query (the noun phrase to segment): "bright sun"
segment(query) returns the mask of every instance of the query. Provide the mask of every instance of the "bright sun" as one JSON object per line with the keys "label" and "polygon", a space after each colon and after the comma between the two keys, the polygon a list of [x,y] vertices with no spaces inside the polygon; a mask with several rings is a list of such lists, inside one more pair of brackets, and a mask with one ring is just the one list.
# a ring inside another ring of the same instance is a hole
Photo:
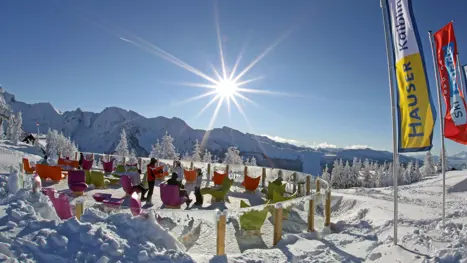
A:
{"label": "bright sun", "polygon": [[230,98],[236,94],[238,90],[238,84],[233,81],[234,80],[227,79],[223,79],[219,81],[219,83],[215,86],[216,90],[216,93],[222,98]]}

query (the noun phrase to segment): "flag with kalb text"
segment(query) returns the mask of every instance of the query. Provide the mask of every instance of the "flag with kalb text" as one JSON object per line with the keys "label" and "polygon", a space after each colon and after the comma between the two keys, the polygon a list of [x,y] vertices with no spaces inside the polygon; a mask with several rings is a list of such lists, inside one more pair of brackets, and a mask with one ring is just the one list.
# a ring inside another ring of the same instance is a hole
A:
{"label": "flag with kalb text", "polygon": [[398,152],[412,152],[429,151],[432,147],[433,130],[436,118],[436,114],[432,100],[426,73],[425,65],[416,24],[413,14],[411,0],[387,0],[391,34],[393,46],[393,54],[397,84],[397,92],[398,138]]}
{"label": "flag with kalb text", "polygon": [[436,49],[436,53],[437,69],[439,73],[440,85],[444,99],[446,108],[444,119],[444,136],[449,139],[462,144],[467,144],[467,124],[466,103],[464,97],[464,93],[461,89],[459,83],[461,79],[457,71],[457,45],[452,21],[445,26],[433,35]]}

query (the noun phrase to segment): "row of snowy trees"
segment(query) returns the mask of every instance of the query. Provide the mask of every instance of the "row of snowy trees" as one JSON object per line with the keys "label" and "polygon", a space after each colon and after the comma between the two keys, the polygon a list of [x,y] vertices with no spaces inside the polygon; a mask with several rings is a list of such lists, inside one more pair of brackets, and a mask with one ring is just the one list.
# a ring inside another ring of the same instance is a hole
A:
{"label": "row of snowy trees", "polygon": [[[156,144],[152,145],[152,149],[149,155],[150,158],[154,157],[158,159],[179,160],[181,155],[177,151],[174,145],[174,138],[166,132],[160,141],[158,138]],[[188,161],[211,163],[218,163],[219,159],[211,154],[211,152],[207,149],[202,150],[198,140],[196,140],[190,154],[187,150],[180,160]],[[244,161],[240,154],[239,150],[235,147],[229,147],[225,153],[224,164],[243,164],[251,166],[256,166],[256,160],[254,156]],[[131,162],[132,159],[137,160],[134,151],[129,149],[128,141],[126,132],[123,128],[120,135],[120,140],[115,149],[115,155],[129,157]]]}
{"label": "row of snowy trees", "polygon": [[7,123],[6,133],[5,133],[3,125],[4,124],[0,125],[0,139],[5,139],[9,140],[16,145],[21,138],[22,132],[23,134],[22,127],[22,113],[20,112],[15,113],[17,114],[11,114],[9,119]]}
{"label": "row of snowy trees", "polygon": [[[325,167],[322,174],[323,179],[330,182],[333,188],[370,187],[384,187],[393,185],[393,164],[385,162],[381,165],[375,162],[371,162],[367,159],[362,163],[361,159],[354,158],[351,166],[348,160],[344,165],[342,159],[334,161],[332,170],[329,172],[328,166]],[[414,163],[410,161],[406,166],[399,164],[397,166],[398,185],[403,185],[410,184],[421,180],[424,176],[433,175],[436,171],[431,154],[428,152],[425,160],[425,164],[421,169],[418,160]]]}
{"label": "row of snowy trees", "polygon": [[74,157],[78,151],[78,147],[76,145],[71,139],[64,136],[63,133],[59,133],[58,131],[49,129],[49,130],[46,136],[46,154],[50,157],[55,157],[60,154],[65,157]]}

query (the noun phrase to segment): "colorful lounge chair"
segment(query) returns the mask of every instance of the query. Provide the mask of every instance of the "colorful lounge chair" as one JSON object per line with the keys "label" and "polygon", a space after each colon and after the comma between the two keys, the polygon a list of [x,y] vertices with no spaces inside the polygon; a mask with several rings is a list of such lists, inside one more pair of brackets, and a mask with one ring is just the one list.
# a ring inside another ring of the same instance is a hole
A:
{"label": "colorful lounge chair", "polygon": [[128,176],[125,175],[121,176],[120,180],[122,187],[125,192],[127,196],[131,196],[133,193],[134,192],[139,192],[140,190],[138,186],[133,186],[131,180],[132,179]]}
{"label": "colorful lounge chair", "polygon": [[[263,209],[259,210],[251,210],[243,213],[240,217],[240,225],[242,229],[242,230],[249,231],[257,231],[259,232],[265,221],[269,210],[268,206],[269,202],[269,200],[265,205]],[[251,206],[249,205],[242,200],[241,199],[240,206],[242,208],[247,208]]]}
{"label": "colorful lounge chair", "polygon": [[113,171],[113,160],[112,160],[108,162],[106,162],[102,161],[102,165],[105,173],[107,174],[111,174]]}
{"label": "colorful lounge chair", "polygon": [[224,172],[224,173],[218,171],[214,171],[214,175],[212,179],[216,187],[217,186],[223,185],[222,184],[225,178],[228,178],[228,174]]}
{"label": "colorful lounge chair", "polygon": [[234,181],[235,180],[224,177],[224,180],[222,184],[219,188],[206,188],[200,189],[201,195],[210,194],[214,200],[214,201],[219,202],[225,201],[224,200],[226,195],[229,191]]}
{"label": "colorful lounge chair", "polygon": [[268,186],[266,198],[270,200],[274,199],[273,198],[273,193],[276,192],[280,195],[284,195],[286,191],[285,192],[286,184],[284,183],[281,185],[280,185],[270,182],[269,181]]}
{"label": "colorful lounge chair", "polygon": [[85,182],[85,178],[86,178],[84,170],[76,170],[74,171],[69,171],[68,176],[68,183],[69,189],[74,193],[72,194],[80,196],[84,194],[83,193],[88,187],[88,186]]}
{"label": "colorful lounge chair", "polygon": [[245,174],[244,179],[244,180],[242,183],[246,190],[250,192],[255,192],[259,185],[260,179],[261,181],[261,176],[260,176],[256,178],[252,178]]}
{"label": "colorful lounge chair", "polygon": [[185,170],[184,168],[183,174],[184,172],[184,176],[186,183],[191,184],[195,183],[197,178],[197,171],[195,170]]}
{"label": "colorful lounge chair", "polygon": [[23,167],[26,174],[33,174],[35,170],[35,169],[31,167],[28,159],[27,158],[23,158],[22,160],[23,164]]}
{"label": "colorful lounge chair", "polygon": [[90,171],[90,178],[92,183],[95,187],[96,188],[105,188],[105,186],[104,173],[100,171]]}
{"label": "colorful lounge chair", "polygon": [[83,159],[82,164],[82,168],[83,170],[87,170],[88,171],[92,169],[93,164],[94,160],[89,160]]}
{"label": "colorful lounge chair", "polygon": [[174,185],[169,185],[164,183],[159,185],[161,199],[166,208],[168,208],[179,209],[184,202],[186,201],[186,197],[180,197],[180,190],[178,186]]}

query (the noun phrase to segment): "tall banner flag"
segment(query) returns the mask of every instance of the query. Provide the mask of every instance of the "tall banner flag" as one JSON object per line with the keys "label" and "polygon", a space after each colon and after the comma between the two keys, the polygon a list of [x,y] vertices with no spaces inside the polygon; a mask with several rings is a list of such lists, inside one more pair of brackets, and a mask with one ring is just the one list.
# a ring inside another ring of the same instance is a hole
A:
{"label": "tall banner flag", "polygon": [[393,54],[397,84],[397,100],[398,122],[398,152],[415,152],[431,150],[432,146],[433,131],[436,118],[436,112],[434,108],[428,83],[424,60],[417,28],[413,13],[411,0],[387,0],[392,41],[393,43]]}
{"label": "tall banner flag", "polygon": [[457,72],[457,46],[452,21],[434,34],[433,36],[435,44],[437,67],[439,73],[440,83],[440,87],[445,100],[446,110],[444,118],[444,133],[446,138],[462,144],[467,144],[467,122],[466,103],[464,97],[464,93],[460,88],[459,81],[461,81],[460,77]]}
{"label": "tall banner flag", "polygon": [[462,66],[462,70],[461,74],[463,74],[464,84],[464,95],[465,97],[465,93],[467,90],[467,65],[463,65],[465,66]]}

